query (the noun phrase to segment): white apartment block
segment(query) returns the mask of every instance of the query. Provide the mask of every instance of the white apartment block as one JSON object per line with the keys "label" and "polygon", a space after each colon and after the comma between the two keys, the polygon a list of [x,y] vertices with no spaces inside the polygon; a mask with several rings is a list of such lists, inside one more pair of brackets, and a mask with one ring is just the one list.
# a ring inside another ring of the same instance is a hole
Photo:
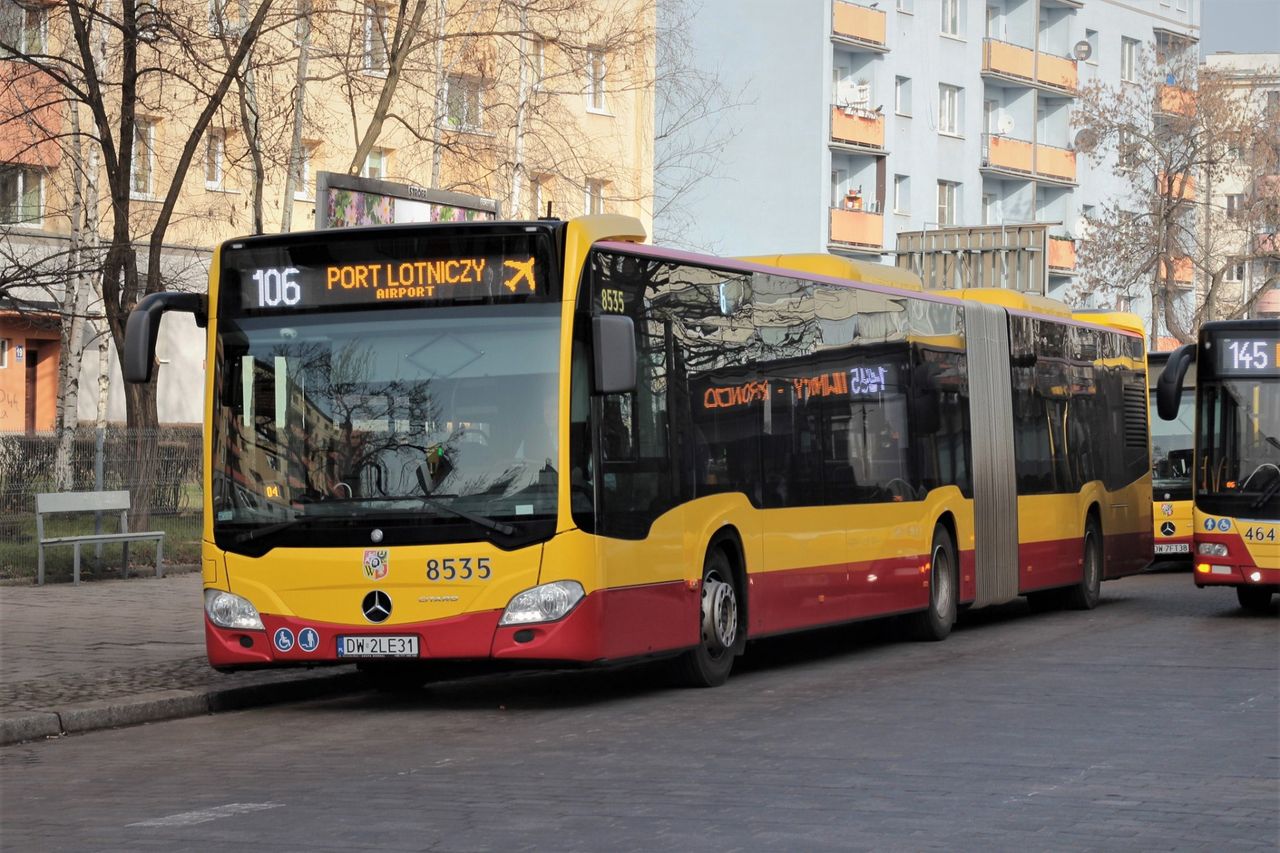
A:
{"label": "white apartment block", "polygon": [[[879,2],[724,0],[704,4],[690,34],[702,67],[719,76],[729,91],[741,91],[744,105],[726,124],[736,124],[716,171],[677,203],[693,223],[682,231],[687,246],[729,254],[823,251],[892,263],[897,233],[942,227],[1050,222],[1048,294],[1064,297],[1074,276],[1075,245],[1089,211],[1124,188],[1111,162],[1077,152],[1070,118],[1080,87],[1095,79],[1136,79],[1138,51],[1147,46],[1194,48],[1199,38],[1200,0],[883,0]],[[661,140],[655,162],[664,162]]]}

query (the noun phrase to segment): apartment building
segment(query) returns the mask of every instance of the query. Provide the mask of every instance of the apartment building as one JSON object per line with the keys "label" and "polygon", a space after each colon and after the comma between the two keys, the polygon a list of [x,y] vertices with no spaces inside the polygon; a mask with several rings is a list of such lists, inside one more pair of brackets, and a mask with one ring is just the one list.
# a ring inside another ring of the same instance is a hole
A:
{"label": "apartment building", "polygon": [[[1276,236],[1280,221],[1280,137],[1275,138],[1271,151],[1231,149],[1228,160],[1203,187],[1207,210],[1205,225],[1215,225],[1212,236],[1206,234],[1206,244],[1213,240],[1214,266],[1225,265],[1222,299],[1226,307],[1236,308],[1265,286],[1266,290],[1256,301],[1247,316],[1259,318],[1280,318],[1280,284],[1266,284],[1280,277],[1280,237]],[[1280,127],[1280,53],[1247,54],[1217,53],[1205,57],[1204,67],[1221,73],[1231,84],[1242,109],[1260,116],[1271,128]]]}
{"label": "apartment building", "polygon": [[[452,0],[427,4],[415,47],[396,57],[399,5],[378,0],[347,0],[315,5],[306,19],[296,19],[297,4],[274,4],[241,82],[234,83],[193,151],[184,152],[194,124],[258,5],[220,0],[176,0],[140,8],[139,31],[139,100],[128,174],[130,239],[141,264],[183,154],[192,156],[164,237],[162,264],[166,288],[204,290],[213,246],[261,227],[266,233],[315,227],[318,175],[327,172],[489,199],[504,218],[620,212],[652,224],[654,33],[653,7],[642,0],[604,0],[534,9],[494,0]],[[61,331],[59,266],[69,244],[77,171],[69,147],[70,107],[50,79],[31,73],[37,63],[68,55],[68,4],[0,0],[0,431],[52,429]],[[203,383],[203,338],[187,316],[166,317],[158,350],[161,421],[199,422]],[[120,30],[109,26],[96,38],[112,121],[119,121]],[[99,241],[111,240],[112,204],[99,157],[97,170]],[[109,420],[123,420],[123,392],[111,350]],[[93,347],[86,354],[81,388],[95,388],[100,362]],[[80,394],[80,417],[94,417],[94,394]],[[356,219],[361,224],[383,221],[372,205]],[[371,146],[357,163],[355,153],[374,127]],[[80,107],[81,127],[93,126],[88,108]],[[87,138],[82,140],[86,165],[94,154]],[[388,80],[397,85],[382,111]],[[86,334],[103,334],[100,320]],[[100,301],[87,309],[101,317]]]}
{"label": "apartment building", "polygon": [[[719,170],[681,201],[694,227],[685,230],[689,246],[737,254],[783,251],[825,251],[892,263],[898,233],[961,226],[1049,222],[1047,293],[1064,297],[1075,275],[1077,241],[1087,236],[1086,220],[1095,207],[1126,190],[1113,158],[1083,154],[1070,119],[1081,87],[1094,80],[1137,80],[1141,50],[1194,50],[1200,25],[1200,0],[885,0],[855,3],[844,0],[789,4],[743,0],[729,14],[696,20],[692,39],[706,68],[717,70],[729,91],[743,90],[740,126],[726,145]],[[1177,79],[1152,90],[1154,116],[1191,108]],[[1178,180],[1176,192],[1194,193],[1194,182]]]}

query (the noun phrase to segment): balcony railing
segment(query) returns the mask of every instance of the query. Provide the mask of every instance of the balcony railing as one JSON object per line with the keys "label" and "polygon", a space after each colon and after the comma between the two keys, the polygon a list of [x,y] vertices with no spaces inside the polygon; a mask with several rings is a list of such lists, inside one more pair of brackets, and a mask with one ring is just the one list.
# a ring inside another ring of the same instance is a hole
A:
{"label": "balcony railing", "polygon": [[866,210],[850,210],[832,207],[829,212],[830,243],[853,247],[881,250],[884,245],[884,233],[883,216],[879,213]]}
{"label": "balcony railing", "polygon": [[1273,314],[1280,313],[1280,286],[1273,286],[1268,292],[1261,297],[1255,305],[1254,312],[1255,317],[1264,314]]}
{"label": "balcony railing", "polygon": [[1076,266],[1076,252],[1074,240],[1069,238],[1050,236],[1048,244],[1048,265],[1051,270],[1066,271],[1074,271]]}
{"label": "balcony railing", "polygon": [[[1194,270],[1191,258],[1183,256],[1174,258],[1172,264],[1172,276],[1175,283],[1180,285],[1189,286],[1194,282]],[[1167,280],[1170,265],[1162,258],[1159,263],[1158,274],[1161,281]]]}
{"label": "balcony railing", "polygon": [[837,36],[874,47],[886,47],[886,13],[882,10],[875,9],[842,0],[837,0],[833,5],[833,16],[832,27],[833,33]]}
{"label": "balcony railing", "polygon": [[884,116],[866,108],[833,106],[831,138],[834,142],[882,150],[884,146]]}
{"label": "balcony railing", "polygon": [[58,166],[62,151],[58,139],[62,126],[62,104],[65,97],[53,77],[13,60],[0,60],[0,125],[4,130],[0,135],[0,162],[48,169]]}
{"label": "balcony railing", "polygon": [[1171,115],[1192,116],[1196,111],[1196,96],[1195,92],[1178,86],[1163,84],[1157,88],[1156,103],[1156,112]]}
{"label": "balcony railing", "polygon": [[1253,183],[1253,197],[1257,200],[1275,200],[1280,199],[1280,174],[1269,174],[1256,177]]}
{"label": "balcony railing", "polygon": [[1076,181],[1076,156],[1074,151],[1049,145],[1036,144],[1036,171],[1038,175],[1070,182]]}
{"label": "balcony railing", "polygon": [[1195,200],[1195,181],[1194,176],[1184,173],[1163,173],[1158,174],[1158,191],[1163,195],[1173,198],[1178,198],[1186,200]]}
{"label": "balcony railing", "polygon": [[987,37],[983,42],[983,71],[1002,74],[1030,81],[1034,80],[1034,51],[1028,48]]}
{"label": "balcony railing", "polygon": [[1037,61],[1037,78],[1040,83],[1073,95],[1077,89],[1077,67],[1076,60],[1057,56],[1040,52]]}
{"label": "balcony railing", "polygon": [[983,165],[1032,175],[1034,171],[1034,148],[1031,142],[990,134],[983,134]]}

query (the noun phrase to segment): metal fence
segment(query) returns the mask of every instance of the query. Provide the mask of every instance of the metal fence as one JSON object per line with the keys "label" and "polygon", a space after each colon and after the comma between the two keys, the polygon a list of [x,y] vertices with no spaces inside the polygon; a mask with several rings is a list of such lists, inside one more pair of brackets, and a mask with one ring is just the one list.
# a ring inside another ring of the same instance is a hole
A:
{"label": "metal fence", "polygon": [[[34,577],[37,553],[35,526],[35,495],[45,492],[127,490],[131,496],[130,530],[165,530],[164,558],[167,565],[198,563],[201,526],[202,438],[199,426],[173,426],[150,430],[132,430],[121,427],[77,430],[71,441],[68,457],[70,482],[63,490],[57,487],[56,472],[59,438],[57,433],[0,433],[0,577]],[[91,515],[46,518],[45,537],[95,532],[116,532],[118,519]],[[92,549],[85,576],[117,576],[122,554],[118,545]],[[70,577],[71,547],[46,548],[46,571],[53,578]],[[142,543],[130,548],[130,563],[141,571],[154,562],[154,552]]]}

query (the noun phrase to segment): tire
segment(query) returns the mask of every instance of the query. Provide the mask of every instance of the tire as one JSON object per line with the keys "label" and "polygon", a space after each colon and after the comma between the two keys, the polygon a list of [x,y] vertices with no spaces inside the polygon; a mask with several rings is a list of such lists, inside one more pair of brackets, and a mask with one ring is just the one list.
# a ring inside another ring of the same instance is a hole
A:
{"label": "tire", "polygon": [[1084,540],[1083,576],[1079,583],[1065,589],[1065,603],[1068,608],[1075,610],[1091,610],[1096,607],[1100,598],[1100,589],[1103,570],[1104,545],[1100,526],[1095,518],[1091,516],[1086,522]]}
{"label": "tire", "polygon": [[696,647],[685,652],[677,659],[676,675],[683,685],[696,687],[713,687],[722,685],[728,678],[736,655],[743,646],[742,610],[739,606],[737,590],[729,558],[721,548],[713,547],[707,555],[702,576],[699,630],[700,641]]}
{"label": "tire", "polygon": [[956,620],[958,591],[955,547],[947,530],[940,524],[934,531],[931,549],[930,592],[928,609],[908,616],[908,629],[912,636],[921,641],[941,641],[949,635]]}
{"label": "tire", "polygon": [[1264,613],[1269,613],[1271,608],[1272,589],[1265,587],[1236,586],[1236,591],[1240,607],[1251,612]]}

